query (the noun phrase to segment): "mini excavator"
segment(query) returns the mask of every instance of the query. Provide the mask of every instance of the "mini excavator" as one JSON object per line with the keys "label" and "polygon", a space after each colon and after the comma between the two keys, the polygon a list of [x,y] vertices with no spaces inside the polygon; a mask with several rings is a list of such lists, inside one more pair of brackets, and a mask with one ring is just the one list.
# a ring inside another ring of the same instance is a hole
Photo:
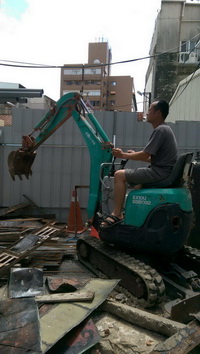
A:
{"label": "mini excavator", "polygon": [[[54,108],[49,111],[34,128],[32,132],[22,138],[22,146],[16,151],[12,151],[8,157],[8,164],[10,175],[14,181],[17,174],[21,180],[23,175],[28,178],[32,173],[31,167],[36,156],[36,152],[39,146],[63,124],[70,118],[73,118],[79,129],[89,150],[90,156],[90,180],[88,204],[88,221],[98,232],[99,238],[83,234],[77,240],[77,254],[80,261],[89,268],[100,274],[104,274],[108,277],[121,279],[119,284],[132,296],[143,303],[145,307],[150,307],[162,302],[165,296],[166,286],[174,288],[186,299],[200,292],[200,282],[198,276],[200,272],[200,256],[198,251],[194,254],[194,250],[186,246],[193,220],[193,210],[191,192],[188,186],[193,157],[193,153],[187,153],[180,155],[169,177],[165,180],[152,184],[143,185],[143,189],[137,190],[128,188],[124,207],[124,222],[102,230],[99,226],[102,218],[111,213],[113,206],[113,180],[114,170],[125,167],[125,162],[118,163],[113,159],[112,152],[113,145],[94,115],[87,107],[80,94],[71,92],[64,95],[57,102]],[[196,271],[190,270],[190,260],[192,260]]]}

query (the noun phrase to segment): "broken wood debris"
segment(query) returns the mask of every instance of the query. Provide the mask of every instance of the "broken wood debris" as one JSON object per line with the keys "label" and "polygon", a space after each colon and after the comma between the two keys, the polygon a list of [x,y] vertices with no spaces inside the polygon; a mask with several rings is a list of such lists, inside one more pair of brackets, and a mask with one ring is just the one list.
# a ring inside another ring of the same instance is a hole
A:
{"label": "broken wood debris", "polygon": [[15,242],[19,241],[20,239],[28,233],[32,232],[37,228],[31,227],[27,228],[19,227],[1,227],[0,230],[0,247],[3,248],[9,247],[9,246]]}
{"label": "broken wood debris", "polygon": [[24,194],[23,193],[23,197],[27,199],[30,203],[30,205],[35,207],[40,211],[42,215],[46,215],[46,213],[44,209],[44,208],[39,207],[34,201],[33,203],[33,200],[29,198],[29,197]]}
{"label": "broken wood debris", "polygon": [[[160,316],[150,314],[147,312],[122,304],[118,302],[113,304],[109,299],[101,307],[102,311],[107,311],[124,320],[141,327],[170,337],[171,341],[176,340],[176,349],[180,349],[180,353],[187,353],[181,350],[183,348],[187,350],[194,348],[199,344],[198,338],[199,334],[199,326],[197,320],[189,324],[189,329],[186,330],[187,336],[183,337],[181,330],[186,327],[181,323],[169,320]],[[30,262],[33,267],[38,266],[40,268],[56,266],[57,267],[61,265],[64,255],[71,254],[75,255],[76,251],[76,239],[70,237],[65,228],[58,227],[58,233],[48,239],[37,248],[31,248],[32,244],[28,242],[30,252],[17,260],[17,263],[21,262],[23,265]],[[14,253],[23,253],[27,245],[23,241],[27,235],[36,233],[41,227],[41,222],[47,222],[40,218],[30,218],[28,219],[13,219],[2,221],[2,226],[0,226],[0,246],[5,242],[4,246],[9,243],[10,247],[4,248],[4,253],[8,248]],[[65,292],[54,294],[36,295],[35,300],[40,309],[41,319],[58,306],[68,305],[72,305],[77,302],[87,304],[92,301],[92,297],[84,300],[84,295],[87,295],[87,290],[84,294],[83,290],[77,291],[76,287],[83,289],[83,283],[78,286],[75,282],[72,286],[76,292],[70,294]],[[164,349],[167,353],[174,354],[178,352],[171,348],[169,352],[169,342],[165,341],[159,345],[155,346],[153,353],[161,353]],[[54,343],[48,342],[48,350],[53,349],[59,339],[57,338]],[[128,307],[123,315],[122,307]],[[65,339],[65,333],[59,337]],[[17,239],[13,244],[12,237]],[[78,300],[78,293],[82,296]],[[96,297],[93,290],[93,299]],[[78,322],[74,322],[75,328]],[[59,268],[58,274],[62,273]],[[55,227],[55,221],[52,226]],[[54,282],[56,279],[50,279]],[[93,306],[90,311],[94,310]],[[4,241],[7,237],[7,242]],[[55,283],[53,288],[56,288]],[[50,286],[48,291],[51,291]],[[63,283],[61,279],[60,284]],[[58,280],[55,281],[59,284]],[[1,257],[2,252],[0,252]],[[194,338],[192,333],[194,333]]]}
{"label": "broken wood debris", "polygon": [[3,209],[3,211],[0,216],[0,219],[3,220],[10,218],[10,217],[15,218],[22,216],[24,217],[28,216],[29,217],[34,215],[36,217],[44,218],[54,220],[55,218],[55,214],[47,214],[43,209],[39,207],[27,197],[26,197],[32,203],[20,203],[18,204],[5,209]]}
{"label": "broken wood debris", "polygon": [[16,210],[20,210],[28,207],[32,205],[29,203],[30,204],[25,203],[21,203],[19,204],[18,204],[14,206],[8,208],[4,211],[3,215],[11,214],[12,213],[16,211]]}
{"label": "broken wood debris", "polygon": [[37,248],[41,246],[44,242],[58,234],[60,231],[60,229],[56,227],[52,224],[50,222],[50,224],[43,226],[37,230],[32,233],[30,233],[13,244],[8,248],[4,249],[0,251],[0,275],[5,274],[8,269],[9,269],[21,260],[27,256]]}
{"label": "broken wood debris", "polygon": [[[66,227],[62,225],[56,225],[58,228],[58,234],[49,238],[48,238],[37,247],[34,248],[28,252],[19,260],[22,266],[29,266],[30,264],[34,267],[41,267],[46,269],[49,267],[56,267],[58,268],[61,264],[64,256],[72,255],[76,255],[76,239],[74,238],[72,239],[67,232]],[[22,218],[18,219],[12,219],[0,221],[0,258],[3,250],[10,253],[5,255],[11,260],[11,250],[14,245],[22,243],[25,237],[30,238],[29,234],[37,233],[40,228],[41,230],[41,225],[46,225],[51,224],[51,221],[42,219],[34,218]],[[52,224],[56,224],[54,221]],[[12,265],[15,263],[13,261]]]}
{"label": "broken wood debris", "polygon": [[[82,288],[79,292],[85,293],[83,292],[91,291],[95,293],[93,301],[76,300],[64,303],[62,299],[63,295],[69,296],[69,294],[51,294],[34,297],[36,302],[40,307],[40,322],[44,316],[46,316],[45,325],[43,321],[41,333],[43,342],[42,347],[43,353],[46,353],[46,350],[51,353],[58,352],[55,348],[59,347],[61,341],[66,349],[67,343],[65,339],[68,333],[69,343],[71,337],[73,328],[84,322],[85,313],[81,320],[79,316],[82,312],[82,308],[81,304],[83,304],[83,308],[87,310],[86,312],[90,314],[93,311],[100,306],[93,303],[96,297],[99,298],[100,293],[104,292],[104,286],[97,286],[89,281],[90,286],[81,284]],[[107,300],[103,303],[100,309],[111,313],[118,317],[123,319],[128,322],[157,333],[164,333],[165,336],[171,336],[176,333],[185,328],[185,325],[166,319],[160,316],[149,314],[148,312],[139,310],[123,304],[115,302],[113,306],[113,301]],[[59,285],[65,281],[66,283],[67,278],[63,279],[61,278],[56,279],[52,277],[49,280],[52,289],[59,290]],[[74,321],[72,325],[71,320],[68,327],[68,322],[69,316],[63,317],[65,311],[63,306],[70,306],[70,318],[72,312]],[[58,303],[50,302],[45,302],[43,296],[47,296],[51,301],[51,295],[58,295]],[[112,306],[119,309],[120,308],[119,312],[105,307],[112,302]],[[52,342],[51,340],[53,331],[58,332],[59,327],[59,332]],[[192,336],[185,339],[182,338],[182,341],[188,341],[192,340]],[[126,310],[122,316],[121,308],[126,308]],[[58,322],[59,323],[53,324],[55,316]],[[176,354],[178,351],[171,352],[169,350],[169,354]],[[77,282],[75,278],[75,282],[72,281],[72,283],[75,287]],[[46,346],[46,335],[48,339],[48,346]],[[105,293],[103,295],[105,299],[108,297]],[[53,326],[57,324],[56,331]],[[195,347],[198,345],[198,341],[196,341]],[[188,353],[183,351],[179,351],[181,353]],[[43,329],[47,334],[42,333]],[[63,319],[67,317],[67,322]],[[75,296],[76,292],[71,295]],[[105,281],[103,279],[97,281]],[[98,301],[102,302],[104,300],[98,300]],[[92,345],[92,340],[89,344]],[[39,301],[36,301],[38,297]],[[158,329],[159,325],[161,329]],[[160,354],[163,351],[159,351]],[[49,328],[49,323],[51,324]],[[154,350],[156,350],[156,345]]]}
{"label": "broken wood debris", "polygon": [[12,217],[13,219],[21,217],[30,217],[30,216],[44,219],[44,218],[52,220],[55,220],[56,217],[55,214],[47,214],[42,211],[41,213],[41,208],[39,208],[32,204],[23,203],[19,203],[21,204],[15,205],[4,210],[4,211],[0,216],[0,220],[6,220],[11,218]]}
{"label": "broken wood debris", "polygon": [[165,342],[161,343],[158,344],[151,353],[152,354],[158,354],[162,353],[169,354],[175,354],[179,353],[181,354],[185,354],[189,353],[189,352],[200,344],[200,325],[199,321],[195,319],[195,320],[191,321],[187,326],[185,326],[172,336],[168,338]]}
{"label": "broken wood debris", "polygon": [[163,334],[167,336],[171,336],[179,330],[184,328],[185,326],[184,324],[156,315],[150,313],[130,306],[109,300],[107,300],[102,306],[103,310],[115,315],[131,323],[152,331]]}
{"label": "broken wood debris", "polygon": [[61,293],[45,295],[39,295],[35,296],[35,300],[38,302],[50,303],[54,303],[63,302],[61,303],[70,302],[74,302],[78,301],[79,302],[92,301],[94,298],[95,293],[91,291],[76,291],[78,292],[68,293]]}

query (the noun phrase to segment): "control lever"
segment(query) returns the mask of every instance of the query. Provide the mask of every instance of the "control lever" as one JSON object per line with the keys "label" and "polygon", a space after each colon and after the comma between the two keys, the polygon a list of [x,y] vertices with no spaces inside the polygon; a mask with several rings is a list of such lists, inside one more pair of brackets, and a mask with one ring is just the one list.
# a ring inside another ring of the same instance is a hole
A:
{"label": "control lever", "polygon": [[126,164],[128,161],[128,159],[122,159],[121,162],[119,170],[120,169],[124,169]]}
{"label": "control lever", "polygon": [[112,162],[109,173],[109,177],[113,177],[115,172],[115,162],[116,158],[114,157],[113,156]]}

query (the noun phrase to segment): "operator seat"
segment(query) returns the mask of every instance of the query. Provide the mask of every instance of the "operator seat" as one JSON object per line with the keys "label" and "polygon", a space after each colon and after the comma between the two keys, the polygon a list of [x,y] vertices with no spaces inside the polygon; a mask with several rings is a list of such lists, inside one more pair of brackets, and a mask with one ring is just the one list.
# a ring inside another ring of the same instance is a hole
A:
{"label": "operator seat", "polygon": [[141,188],[170,188],[181,187],[187,179],[189,175],[190,171],[191,162],[193,157],[193,152],[188,152],[190,153],[184,153],[179,156],[176,163],[175,164],[170,175],[165,179],[154,183],[144,183]]}

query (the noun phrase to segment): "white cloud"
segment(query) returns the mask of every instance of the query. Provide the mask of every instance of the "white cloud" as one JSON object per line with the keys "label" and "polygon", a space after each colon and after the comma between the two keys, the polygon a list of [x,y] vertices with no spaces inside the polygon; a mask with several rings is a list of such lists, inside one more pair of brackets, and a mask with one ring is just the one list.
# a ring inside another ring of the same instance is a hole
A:
{"label": "white cloud", "polygon": [[[55,65],[61,65],[69,63],[87,63],[88,51],[88,43],[103,37],[107,39],[112,50],[112,62],[132,59],[148,55],[152,35],[157,11],[160,7],[161,0],[142,0],[138,2],[131,0],[125,0],[120,3],[113,0],[97,2],[91,0],[70,2],[65,0],[26,0],[29,6],[22,15],[20,20],[7,16],[1,11],[0,16],[1,50],[1,60],[8,60]],[[58,69],[24,69],[4,67],[0,66],[0,73],[1,81],[18,82],[29,88],[43,88],[45,94],[57,100],[59,96],[60,80],[60,73]],[[145,74],[148,60],[127,64],[113,65],[112,70],[112,75],[129,75],[134,77],[136,90],[143,90]]]}

